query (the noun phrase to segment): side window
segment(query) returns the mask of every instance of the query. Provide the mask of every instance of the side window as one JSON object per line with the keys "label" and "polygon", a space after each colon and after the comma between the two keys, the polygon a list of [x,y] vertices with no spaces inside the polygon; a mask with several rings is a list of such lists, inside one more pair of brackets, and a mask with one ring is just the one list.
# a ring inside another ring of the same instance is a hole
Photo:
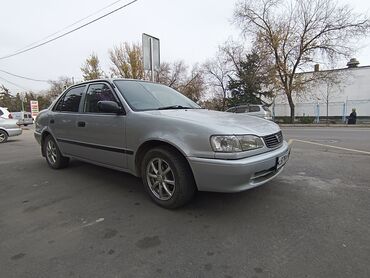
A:
{"label": "side window", "polygon": [[235,108],[228,108],[230,109],[226,110],[226,112],[235,113]]}
{"label": "side window", "polygon": [[83,87],[78,87],[70,89],[63,97],[59,102],[56,107],[55,109],[56,111],[67,112],[78,112],[82,94],[84,90],[85,86],[81,86]]}
{"label": "side window", "polygon": [[247,108],[248,107],[237,107],[235,113],[244,113],[248,111]]}
{"label": "side window", "polygon": [[4,113],[3,114],[2,110],[0,110],[0,115],[1,117]]}
{"label": "side window", "polygon": [[258,106],[253,106],[253,105],[249,107],[249,112],[259,112],[260,111],[260,107]]}
{"label": "side window", "polygon": [[93,113],[99,113],[98,104],[99,101],[112,101],[117,102],[117,101],[113,93],[107,84],[101,83],[97,84],[91,84],[89,87],[85,97],[84,110],[84,112]]}

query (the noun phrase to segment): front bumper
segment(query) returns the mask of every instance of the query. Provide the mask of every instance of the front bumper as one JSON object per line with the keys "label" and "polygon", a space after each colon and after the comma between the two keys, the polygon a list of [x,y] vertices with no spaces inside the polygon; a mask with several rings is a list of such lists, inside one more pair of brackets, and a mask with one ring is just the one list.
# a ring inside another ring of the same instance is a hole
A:
{"label": "front bumper", "polygon": [[20,128],[14,128],[10,129],[6,129],[7,132],[9,137],[21,135],[22,133],[22,129]]}
{"label": "front bumper", "polygon": [[282,156],[290,152],[290,146],[284,141],[282,146],[272,151],[251,157],[235,160],[208,159],[202,158],[188,157],[188,158],[199,191],[229,192],[237,192],[249,189],[263,184],[271,180],[281,173],[284,167],[277,168],[277,158]]}

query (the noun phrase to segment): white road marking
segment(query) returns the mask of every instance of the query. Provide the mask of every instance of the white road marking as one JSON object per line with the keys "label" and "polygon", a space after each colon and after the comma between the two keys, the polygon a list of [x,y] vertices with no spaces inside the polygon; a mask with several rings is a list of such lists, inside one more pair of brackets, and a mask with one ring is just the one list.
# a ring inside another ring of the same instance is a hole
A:
{"label": "white road marking", "polygon": [[304,143],[321,146],[325,147],[338,149],[347,151],[352,152],[360,153],[370,155],[370,152],[366,151],[359,150],[347,148],[336,146],[328,145],[314,142],[302,140],[296,139],[290,139],[288,142],[289,146],[290,145],[294,142],[293,141]]}
{"label": "white road marking", "polygon": [[94,225],[100,222],[104,221],[104,218],[100,218],[94,221],[81,226],[82,228]]}

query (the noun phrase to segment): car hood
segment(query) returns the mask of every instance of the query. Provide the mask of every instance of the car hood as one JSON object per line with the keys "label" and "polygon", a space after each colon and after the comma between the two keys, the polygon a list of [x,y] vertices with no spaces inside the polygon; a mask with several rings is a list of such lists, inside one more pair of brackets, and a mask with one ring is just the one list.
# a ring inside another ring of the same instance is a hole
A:
{"label": "car hood", "polygon": [[170,110],[150,111],[146,112],[154,115],[173,118],[193,123],[199,125],[203,125],[205,128],[212,129],[213,132],[221,134],[255,134],[261,136],[263,136],[278,132],[280,129],[278,125],[270,121],[260,118],[241,113],[239,114],[201,109],[187,109],[183,110]]}

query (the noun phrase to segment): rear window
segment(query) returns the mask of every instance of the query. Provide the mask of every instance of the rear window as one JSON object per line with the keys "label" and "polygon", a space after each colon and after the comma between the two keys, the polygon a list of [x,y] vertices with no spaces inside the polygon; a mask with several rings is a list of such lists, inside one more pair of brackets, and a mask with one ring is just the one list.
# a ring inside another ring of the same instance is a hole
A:
{"label": "rear window", "polygon": [[249,112],[259,112],[260,111],[260,107],[259,106],[251,105],[249,108]]}

